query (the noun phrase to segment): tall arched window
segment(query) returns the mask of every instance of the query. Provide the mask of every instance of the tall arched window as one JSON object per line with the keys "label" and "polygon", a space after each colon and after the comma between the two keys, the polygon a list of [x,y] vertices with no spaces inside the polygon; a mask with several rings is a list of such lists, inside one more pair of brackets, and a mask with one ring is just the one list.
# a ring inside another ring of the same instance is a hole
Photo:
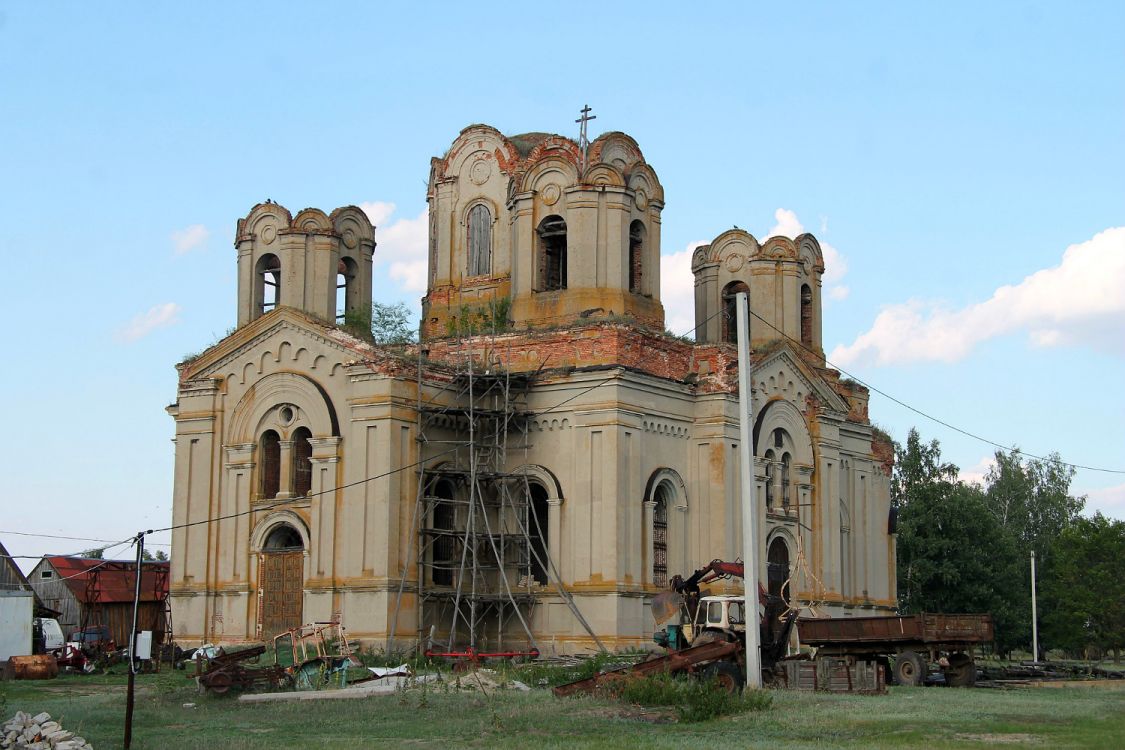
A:
{"label": "tall arched window", "polygon": [[812,293],[809,285],[805,284],[801,286],[800,299],[801,341],[805,346],[811,347],[813,344],[813,324]]}
{"label": "tall arched window", "polygon": [[541,585],[545,585],[549,582],[548,575],[549,506],[547,489],[537,483],[529,483],[530,497],[528,527],[528,534],[531,546],[530,563],[531,575],[535,582]]}
{"label": "tall arched window", "polygon": [[775,456],[772,450],[767,450],[764,457],[766,461],[766,478],[765,482],[766,496],[766,505],[767,509],[772,509],[776,500],[774,485],[775,481]]}
{"label": "tall arched window", "polygon": [[293,434],[293,491],[297,497],[304,497],[310,494],[312,482],[312,465],[311,461],[312,449],[310,441],[311,433],[308,428],[300,427]]}
{"label": "tall arched window", "polygon": [[272,430],[268,430],[261,435],[259,448],[261,453],[260,466],[260,498],[269,499],[277,496],[280,486],[280,442],[278,433]]}
{"label": "tall arched window", "polygon": [[274,309],[280,304],[281,292],[281,264],[277,256],[272,254],[266,254],[259,259],[256,265],[256,277],[255,300],[259,316]]}
{"label": "tall arched window", "polygon": [[646,232],[643,222],[635,219],[630,226],[629,241],[629,266],[628,270],[629,276],[629,291],[633,293],[642,293],[643,258]]}
{"label": "tall arched window", "polygon": [[431,580],[436,585],[453,585],[453,567],[456,562],[454,533],[455,523],[455,507],[453,501],[454,493],[452,484],[446,480],[439,480],[433,488],[435,502],[432,513],[432,526],[435,532],[431,555],[432,567]]}
{"label": "tall arched window", "polygon": [[655,490],[654,498],[652,538],[653,542],[653,582],[656,586],[665,587],[668,583],[668,515],[669,499],[667,489],[662,485]]}
{"label": "tall arched window", "polygon": [[478,204],[471,209],[468,216],[468,276],[488,275],[491,271],[491,240],[492,218],[490,212],[484,204]]}
{"label": "tall arched window", "polygon": [[556,215],[544,218],[537,229],[538,239],[538,266],[537,291],[545,291],[559,290],[567,288],[567,229],[565,220]]}
{"label": "tall arched window", "polygon": [[767,552],[767,593],[766,616],[767,631],[772,641],[780,633],[781,619],[788,606],[790,589],[788,582],[790,577],[789,548],[782,538],[776,537],[769,545]]}
{"label": "tall arched window", "polygon": [[787,452],[783,454],[781,464],[781,485],[782,489],[781,498],[783,506],[787,511],[790,508],[791,498],[790,467],[791,459],[791,455]]}
{"label": "tall arched window", "polygon": [[737,344],[737,304],[736,295],[741,292],[748,294],[748,315],[749,313],[749,287],[742,281],[730,282],[722,291],[722,301],[724,308],[724,312],[722,324],[722,340],[728,343]]}
{"label": "tall arched window", "polygon": [[347,322],[347,314],[352,311],[354,293],[353,286],[357,273],[357,267],[355,261],[350,258],[341,258],[338,264],[336,290],[336,319],[338,323]]}

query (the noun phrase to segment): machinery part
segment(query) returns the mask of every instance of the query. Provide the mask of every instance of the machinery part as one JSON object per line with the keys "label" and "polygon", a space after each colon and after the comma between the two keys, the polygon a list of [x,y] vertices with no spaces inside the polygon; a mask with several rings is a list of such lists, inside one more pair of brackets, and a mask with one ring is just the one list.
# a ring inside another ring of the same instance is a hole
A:
{"label": "machinery part", "polygon": [[927,665],[922,656],[915,652],[907,650],[899,653],[896,659],[894,670],[895,683],[903,686],[922,686],[927,673]]}
{"label": "machinery part", "polygon": [[661,626],[678,616],[685,602],[683,595],[676,591],[665,591],[654,597],[651,603],[651,610],[657,627]]}
{"label": "machinery part", "polygon": [[229,691],[233,683],[232,677],[229,673],[221,671],[216,671],[206,676],[204,680],[205,687],[215,694],[224,694]]}
{"label": "machinery part", "polygon": [[730,694],[736,694],[740,692],[745,682],[742,672],[736,664],[728,661],[712,662],[704,668],[701,675],[704,680],[714,680],[718,688]]}
{"label": "machinery part", "polygon": [[971,655],[961,652],[949,654],[948,660],[949,665],[943,669],[947,685],[951,687],[972,687],[976,681],[976,665]]}

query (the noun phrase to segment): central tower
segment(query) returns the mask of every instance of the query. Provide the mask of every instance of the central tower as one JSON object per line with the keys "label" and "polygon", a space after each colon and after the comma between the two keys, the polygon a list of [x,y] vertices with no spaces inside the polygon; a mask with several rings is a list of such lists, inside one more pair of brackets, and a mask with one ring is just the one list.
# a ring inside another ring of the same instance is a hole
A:
{"label": "central tower", "polygon": [[428,188],[429,216],[429,272],[427,294],[423,300],[422,333],[425,339],[511,327],[517,329],[563,325],[576,321],[621,316],[662,331],[665,317],[659,297],[660,219],[664,193],[654,170],[648,165],[635,141],[621,132],[602,134],[584,152],[577,142],[559,135],[530,133],[509,137],[486,125],[472,125],[462,131],[443,158],[433,158]]}

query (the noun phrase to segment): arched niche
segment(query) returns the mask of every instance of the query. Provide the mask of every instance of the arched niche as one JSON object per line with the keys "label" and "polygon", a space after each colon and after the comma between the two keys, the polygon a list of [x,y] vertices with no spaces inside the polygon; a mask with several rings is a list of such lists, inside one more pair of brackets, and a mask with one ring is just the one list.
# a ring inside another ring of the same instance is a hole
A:
{"label": "arched niche", "polygon": [[285,527],[293,529],[299,537],[302,549],[307,555],[310,549],[310,534],[304,520],[295,512],[287,510],[278,510],[268,513],[265,518],[258,522],[251,534],[250,547],[253,552],[260,553],[276,551],[269,548],[267,544],[270,540],[273,533],[279,531],[285,532]]}
{"label": "arched niche", "polygon": [[279,404],[286,403],[298,407],[307,420],[309,428],[314,436],[339,436],[337,415],[325,391],[311,379],[295,373],[281,372],[265,376],[247,390],[232,412],[227,443],[241,443],[256,442],[258,426]]}
{"label": "arched niche", "polygon": [[782,399],[775,399],[767,403],[759,412],[754,424],[753,437],[756,456],[763,456],[765,451],[771,447],[770,437],[775,429],[782,429],[787,433],[791,441],[793,459],[794,463],[813,465],[812,444],[804,416],[792,402]]}

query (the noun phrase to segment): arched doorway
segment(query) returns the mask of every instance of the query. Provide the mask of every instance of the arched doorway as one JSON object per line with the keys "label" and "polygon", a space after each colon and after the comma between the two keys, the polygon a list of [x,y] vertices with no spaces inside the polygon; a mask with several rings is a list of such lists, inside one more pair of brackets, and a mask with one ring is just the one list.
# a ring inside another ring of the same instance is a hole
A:
{"label": "arched doorway", "polygon": [[262,617],[262,638],[268,639],[279,633],[302,624],[304,546],[300,533],[290,524],[282,523],[275,526],[269,533],[262,548],[261,559]]}
{"label": "arched doorway", "polygon": [[789,551],[786,542],[778,536],[769,545],[767,555],[767,603],[766,607],[767,627],[771,642],[776,639],[781,627],[780,620],[788,606],[789,598],[789,587],[787,583],[790,576]]}

